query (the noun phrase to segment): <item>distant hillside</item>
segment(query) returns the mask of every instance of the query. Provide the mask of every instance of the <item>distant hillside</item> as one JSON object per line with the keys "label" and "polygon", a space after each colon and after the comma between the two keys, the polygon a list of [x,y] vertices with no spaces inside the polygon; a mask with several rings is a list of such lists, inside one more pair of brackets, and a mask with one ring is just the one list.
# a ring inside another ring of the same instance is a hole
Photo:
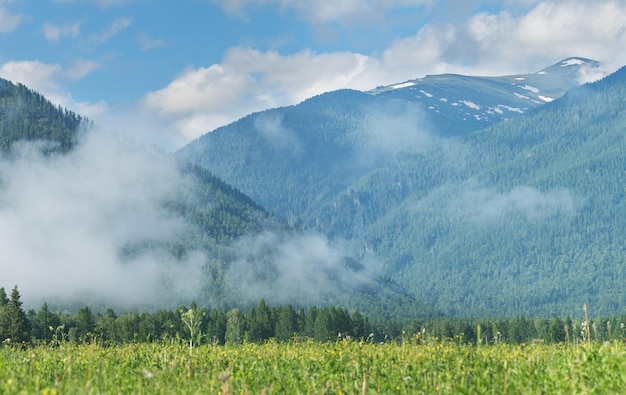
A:
{"label": "distant hillside", "polygon": [[626,300],[621,294],[621,285],[626,275],[622,267],[626,252],[623,241],[626,172],[625,147],[626,107],[623,100],[626,89],[626,73],[624,69],[599,82],[574,89],[561,98],[525,115],[470,134],[464,138],[443,140],[431,150],[419,155],[404,155],[365,176],[326,205],[311,213],[307,220],[340,236],[356,238],[385,261],[386,273],[415,293],[416,297],[450,314],[463,315],[531,315],[576,314],[585,302],[599,314],[608,314],[626,307]]}
{"label": "distant hillside", "polygon": [[[64,277],[67,271],[94,272],[78,284],[71,282],[58,293],[46,294],[41,285],[30,289],[60,308],[80,308],[85,304],[110,306],[111,293],[119,308],[128,308],[120,294],[126,291],[127,277],[139,276],[140,282],[132,285],[133,302],[144,308],[176,307],[192,298],[203,306],[246,308],[257,305],[261,297],[271,302],[301,306],[333,304],[360,309],[377,317],[401,318],[436,315],[435,311],[419,302],[389,278],[357,261],[346,249],[314,234],[304,234],[278,220],[250,198],[206,169],[182,159],[177,162],[167,155],[142,150],[94,128],[83,131],[91,123],[84,118],[52,104],[41,95],[23,86],[3,81],[0,118],[4,155],[0,153],[0,232],[7,230],[5,224],[12,223],[18,231],[13,239],[20,251],[16,254],[0,255],[0,263],[22,268],[43,268],[37,265],[59,265],[55,272]],[[48,279],[32,279],[39,275],[37,270],[28,270],[29,283],[47,283]],[[13,149],[17,142],[27,143],[37,141],[33,150]],[[33,229],[31,212],[39,213]],[[13,259],[15,255],[34,261],[29,262]],[[101,281],[111,281],[117,285],[112,287]],[[37,248],[31,254],[25,248]],[[52,256],[45,251],[56,251]],[[9,266],[8,273],[16,272]]]}
{"label": "distant hillside", "polygon": [[210,170],[230,184],[234,185],[276,215],[301,224],[304,213],[330,201],[335,194],[347,188],[360,177],[401,152],[419,152],[429,149],[434,140],[448,136],[458,136],[519,115],[561,95],[578,84],[577,77],[584,67],[597,67],[597,62],[580,58],[570,58],[537,73],[503,77],[473,77],[454,75],[431,76],[366,92],[342,90],[327,93],[306,100],[299,105],[273,109],[249,115],[236,122],[206,134],[179,151],[176,155]]}
{"label": "distant hillside", "polygon": [[600,66],[599,62],[585,58],[574,57],[563,60],[549,67],[534,73],[507,76],[491,77],[468,76],[452,74],[434,75],[374,89],[368,93],[383,97],[403,99],[407,101],[419,103],[434,117],[436,132],[451,135],[461,135],[469,131],[485,128],[491,124],[512,118],[561,96],[568,90],[579,85],[587,73],[591,73]]}
{"label": "distant hillside", "polygon": [[[626,275],[621,267],[626,254],[623,244],[625,176],[624,147],[626,71],[622,70],[598,82],[565,91],[577,85],[578,69],[594,62],[571,57],[532,75],[492,78],[441,76],[380,88],[371,93],[340,91],[321,95],[294,106],[261,112],[209,133],[178,152],[178,156],[209,168],[274,212],[305,228],[322,232],[331,238],[348,240],[360,257],[380,260],[384,275],[416,299],[453,315],[531,315],[576,314],[584,302],[598,314],[612,314],[626,305],[620,290]],[[506,97],[518,102],[504,104],[524,111],[495,112]],[[481,115],[487,108],[494,112],[491,117]],[[438,109],[425,100],[440,101]],[[464,125],[457,132],[449,125]],[[444,84],[450,77],[459,83]]]}

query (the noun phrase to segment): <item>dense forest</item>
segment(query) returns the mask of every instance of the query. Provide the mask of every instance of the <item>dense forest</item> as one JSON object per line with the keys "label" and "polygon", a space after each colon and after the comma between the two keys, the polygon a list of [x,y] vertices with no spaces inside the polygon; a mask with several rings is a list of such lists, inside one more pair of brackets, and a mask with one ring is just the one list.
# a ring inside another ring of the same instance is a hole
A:
{"label": "dense forest", "polygon": [[601,317],[589,321],[585,305],[580,315],[583,319],[573,320],[569,317],[531,318],[526,317],[465,319],[439,317],[408,321],[380,320],[366,316],[359,311],[332,306],[312,306],[297,309],[292,306],[268,306],[264,300],[246,310],[208,308],[199,306],[195,303],[170,310],[159,310],[152,312],[125,312],[118,315],[111,307],[95,313],[90,307],[85,306],[73,313],[51,311],[46,302],[37,310],[23,310],[18,289],[14,287],[9,297],[0,287],[0,338],[5,346],[24,346],[33,344],[90,343],[109,345],[124,343],[163,342],[181,342],[193,345],[275,341],[284,342],[310,339],[320,342],[338,341],[348,338],[364,342],[415,341],[446,341],[477,344],[510,343],[520,344],[541,341],[549,343],[619,340],[626,341],[626,315],[611,318]]}
{"label": "dense forest", "polygon": [[[300,228],[317,231],[332,239],[349,241],[358,258],[379,260],[384,269],[380,275],[404,290],[407,295],[449,315],[464,316],[568,315],[585,302],[603,314],[612,314],[626,306],[626,299],[620,291],[624,276],[623,260],[626,254],[622,236],[624,225],[624,145],[626,70],[622,69],[598,82],[571,89],[564,96],[487,128],[459,134],[440,133],[436,119],[418,104],[368,96],[361,92],[337,91],[312,98],[297,106],[264,111],[209,133],[181,150],[178,154],[212,170]],[[279,147],[270,136],[288,137],[294,144]]]}
{"label": "dense forest", "polygon": [[[404,328],[407,321],[444,322],[446,316],[464,317],[575,316],[582,303],[601,315],[619,314],[626,300],[619,290],[625,274],[621,264],[626,253],[622,242],[625,164],[623,159],[625,114],[621,98],[626,90],[626,71],[622,70],[598,82],[573,89],[561,98],[488,128],[456,134],[438,133],[417,103],[345,89],[307,99],[301,105],[255,113],[200,139],[176,154],[178,183],[176,193],[159,202],[168,214],[185,223],[184,230],[165,240],[135,237],[115,252],[123,265],[146,252],[164,253],[182,263],[200,251],[201,269],[197,276],[202,285],[194,300],[224,315],[238,307],[243,317],[261,298],[276,306],[292,305],[302,323],[312,305],[319,309],[337,306],[371,317],[372,326],[379,320],[403,323],[393,328]],[[24,87],[2,82],[3,101],[0,136],[9,151],[17,140],[53,142],[39,147],[69,154],[83,138],[80,131],[91,122],[47,102],[42,96]],[[56,307],[108,306],[104,300],[65,301],[46,299]],[[189,302],[170,296],[170,306],[143,305],[149,311]],[[248,188],[271,205],[268,210],[248,196]],[[538,320],[533,319],[532,337],[545,338]],[[166,277],[161,290],[166,294],[173,285]],[[217,176],[213,169],[229,169],[228,177]],[[374,333],[398,334],[373,327]],[[126,307],[114,305],[114,310],[127,311]],[[301,325],[296,333],[309,333]],[[239,189],[233,179],[245,186]]]}
{"label": "dense forest", "polygon": [[81,129],[87,129],[93,126],[91,121],[73,112],[52,104],[42,95],[21,84],[15,84],[0,78],[0,150],[8,151],[15,142],[22,140],[55,142],[54,146],[48,148],[65,152],[72,148],[76,143]]}

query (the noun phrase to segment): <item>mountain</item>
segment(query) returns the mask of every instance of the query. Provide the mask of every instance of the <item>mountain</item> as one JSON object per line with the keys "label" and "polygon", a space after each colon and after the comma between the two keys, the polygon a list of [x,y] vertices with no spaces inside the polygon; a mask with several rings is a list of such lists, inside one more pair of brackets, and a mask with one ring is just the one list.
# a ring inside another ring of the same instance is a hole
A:
{"label": "mountain", "polygon": [[[360,309],[377,317],[400,317],[430,316],[438,314],[408,294],[395,282],[359,262],[341,245],[335,245],[321,236],[300,232],[275,218],[253,200],[206,169],[172,155],[149,151],[99,129],[87,119],[50,103],[45,97],[27,87],[0,80],[0,232],[18,250],[33,249],[32,253],[0,255],[1,262],[27,268],[27,278],[50,269],[36,264],[55,265],[55,273],[63,277],[66,272],[97,272],[98,276],[62,287],[58,294],[45,294],[44,299],[61,308],[80,308],[86,304],[124,309],[130,307],[117,295],[124,293],[125,277],[134,278],[139,267],[141,281],[131,284],[134,307],[153,308],[175,307],[192,299],[203,305],[223,308],[256,306],[263,296],[268,302],[299,306],[335,304]],[[41,294],[39,288],[50,288],[38,284],[28,293]],[[30,279],[36,284],[47,279]],[[64,298],[67,293],[81,296]],[[119,285],[111,288],[107,280]],[[28,219],[37,215],[33,225]],[[21,261],[16,256],[30,260]]]}
{"label": "mountain", "polygon": [[318,226],[308,212],[330,202],[336,194],[349,187],[361,177],[402,152],[420,152],[429,149],[436,140],[453,136],[460,136],[516,116],[564,93],[578,84],[577,80],[584,71],[598,66],[598,62],[582,58],[569,58],[534,74],[502,77],[471,77],[455,75],[430,76],[365,92],[342,90],[327,93],[306,100],[298,105],[273,109],[249,115],[236,122],[206,134],[179,151],[176,155],[210,170],[230,184],[234,185],[276,215],[308,228]]}
{"label": "mountain", "polygon": [[90,121],[74,113],[53,105],[42,95],[21,84],[14,84],[9,81],[0,78],[0,150],[8,150],[16,142],[20,140],[39,140],[54,141],[57,150],[66,151],[73,147],[76,141],[78,129],[90,127]]}
{"label": "mountain", "polygon": [[486,127],[493,123],[509,119],[561,96],[568,90],[580,84],[587,73],[591,73],[601,65],[598,61],[572,56],[535,73],[496,77],[467,76],[454,74],[432,75],[387,86],[379,87],[368,92],[378,96],[398,98],[404,100],[419,103],[441,121],[437,122],[436,131],[451,134],[461,134]]}
{"label": "mountain", "polygon": [[[535,74],[495,78],[450,76],[434,76],[368,92],[338,91],[311,98],[296,106],[275,109],[254,114],[211,132],[184,148],[176,154],[211,170],[269,209],[305,229],[321,232],[331,239],[347,240],[361,259],[375,259],[383,266],[381,275],[396,284],[410,296],[448,314],[477,316],[577,314],[585,302],[597,314],[613,314],[626,304],[620,290],[625,276],[622,263],[626,254],[623,244],[624,215],[625,145],[626,108],[622,99],[626,90],[626,69],[595,83],[575,87],[580,68],[595,62],[580,58],[568,58]],[[522,109],[504,115],[494,111],[499,105]],[[457,131],[449,125],[463,125]]]}

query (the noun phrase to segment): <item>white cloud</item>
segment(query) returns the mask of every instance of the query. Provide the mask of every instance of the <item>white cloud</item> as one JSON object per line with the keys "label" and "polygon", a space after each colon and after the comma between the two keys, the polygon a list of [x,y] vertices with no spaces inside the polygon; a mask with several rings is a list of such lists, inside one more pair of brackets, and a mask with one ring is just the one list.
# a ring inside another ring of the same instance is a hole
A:
{"label": "white cloud", "polygon": [[[606,67],[581,75],[580,82],[589,82],[615,70],[626,62],[626,2],[613,1],[547,0],[543,1],[511,1],[507,2],[527,11],[513,14],[508,12],[475,14],[458,24],[444,23],[425,25],[412,36],[398,39],[379,54],[363,54],[348,52],[316,53],[306,50],[290,55],[238,47],[229,50],[221,63],[187,70],[164,88],[147,94],[142,103],[162,116],[171,117],[181,133],[191,138],[251,112],[270,107],[293,104],[313,95],[341,88],[370,89],[374,86],[412,79],[428,74],[447,72],[480,75],[493,75],[534,72],[568,56],[582,56],[606,62]],[[317,8],[314,18],[328,20],[339,18],[366,8],[425,5],[429,2],[408,0],[381,3],[366,1],[325,2]],[[230,12],[239,12],[252,5],[274,5],[304,10],[320,3],[304,0],[242,0],[235,2],[219,1]]]}
{"label": "white cloud", "polygon": [[211,0],[215,3],[219,3],[224,11],[232,15],[242,16],[246,15],[246,9],[253,6],[262,6],[275,5],[281,8],[293,8],[304,18],[315,23],[325,23],[348,18],[354,18],[369,19],[374,18],[386,10],[401,7],[428,5],[434,2],[431,0],[388,0],[384,1],[376,0],[341,0],[343,1],[317,0]]}
{"label": "white cloud", "polygon": [[98,103],[85,103],[75,102],[70,94],[62,84],[70,79],[72,81],[79,80],[99,67],[98,63],[88,60],[82,59],[78,59],[69,68],[65,69],[60,64],[48,64],[37,60],[31,61],[12,61],[4,63],[0,67],[0,77],[11,81],[15,83],[21,83],[30,88],[44,95],[48,99],[54,103],[73,110],[83,115],[91,117],[100,113],[106,109],[106,105],[102,102]]}
{"label": "white cloud", "polygon": [[[158,245],[191,230],[183,219],[163,209],[162,202],[173,197],[184,181],[171,157],[146,151],[129,144],[111,134],[90,132],[68,155],[52,156],[42,155],[34,144],[16,147],[11,156],[0,156],[0,176],[3,182],[0,191],[0,238],[4,241],[0,253],[0,267],[3,282],[17,284],[32,304],[55,298],[66,300],[91,298],[128,306],[137,303],[177,303],[175,296],[194,298],[200,276],[199,266],[205,260],[201,254],[193,254],[184,262],[179,262],[163,248],[139,249],[135,255],[127,256],[122,252],[129,246]],[[163,292],[164,283],[173,285],[169,292]]]}
{"label": "white cloud", "polygon": [[11,61],[3,64],[0,68],[0,77],[15,82],[22,83],[30,88],[40,92],[58,92],[60,86],[58,81],[59,77],[62,73],[62,67],[57,64],[47,64],[36,60],[34,61]]}
{"label": "white cloud", "polygon": [[413,69],[420,73],[424,64],[431,69],[427,72],[453,72],[471,74],[499,74],[536,71],[563,58],[571,56],[581,56],[608,62],[613,70],[626,63],[626,3],[614,1],[565,1],[553,0],[540,2],[523,14],[515,16],[506,11],[495,14],[479,13],[472,16],[463,24],[427,25],[413,37],[402,39],[390,46],[384,53],[385,65],[398,70]]}
{"label": "white cloud", "polygon": [[[224,118],[232,121],[249,113],[271,107],[293,104],[320,93],[343,87],[366,89],[370,87],[371,81],[378,78],[370,74],[379,72],[378,60],[363,55],[352,53],[333,53],[315,54],[307,50],[287,57],[273,51],[265,52],[237,47],[229,50],[222,63],[185,71],[163,89],[147,94],[142,101],[144,106],[163,117],[175,120],[178,126],[194,127],[194,129],[179,129],[180,133],[192,138],[224,124]],[[208,123],[202,123],[197,120],[208,120]]]}
{"label": "white cloud", "polygon": [[136,39],[139,44],[140,48],[145,51],[145,50],[149,50],[165,46],[166,44],[165,40],[161,39],[156,39],[151,37],[145,32],[141,32],[137,34]]}
{"label": "white cloud", "polygon": [[[532,72],[539,70],[565,57],[582,56],[606,62],[606,68],[584,71],[579,78],[581,82],[592,81],[626,64],[626,2],[610,0],[587,1],[579,0],[508,0],[503,4],[511,10],[494,13],[484,12],[456,19],[452,22],[431,23],[417,29],[413,35],[396,39],[381,51],[372,53],[301,51],[289,54],[237,46],[226,51],[221,62],[189,67],[160,89],[147,93],[140,102],[140,107],[158,116],[162,124],[171,127],[172,139],[183,143],[252,112],[272,107],[295,104],[314,95],[341,88],[368,89],[437,73],[458,73],[480,75],[493,75]],[[244,13],[255,7],[271,6],[294,10],[313,23],[351,23],[348,18],[361,17],[377,10],[389,11],[396,7],[410,6],[421,7],[429,13],[435,2],[423,0],[392,0],[383,2],[372,0],[323,1],[301,0],[212,0],[231,13]],[[61,71],[58,66],[39,63],[33,75],[23,71],[21,81],[45,94],[51,91],[58,97],[65,97],[63,104],[71,102],[60,86],[62,79],[79,78],[97,67],[95,63],[85,62]],[[131,25],[131,18],[119,18],[97,37],[96,42],[104,42]],[[165,45],[163,40],[150,37],[145,32],[135,35],[141,49],[145,50]],[[463,12],[472,12],[480,1],[463,2]],[[62,26],[57,33],[53,28],[48,38],[64,37]],[[102,103],[90,106],[92,111],[101,111],[107,107]],[[446,8],[453,9],[456,3],[449,1]],[[68,27],[65,34],[75,34]]]}
{"label": "white cloud", "polygon": [[80,30],[81,22],[76,22],[60,26],[49,23],[44,23],[43,30],[45,38],[49,41],[57,42],[66,37],[74,38],[79,36]]}
{"label": "white cloud", "polygon": [[69,69],[64,72],[64,75],[68,78],[74,80],[78,80],[89,74],[98,68],[99,68],[99,64],[97,62],[85,59],[77,59],[74,63]]}
{"label": "white cloud", "polygon": [[82,2],[90,3],[96,5],[100,7],[105,8],[116,5],[121,5],[129,2],[133,0],[54,0],[54,2],[62,4],[66,4]]}
{"label": "white cloud", "polygon": [[14,31],[20,24],[24,18],[20,15],[14,14],[9,11],[6,7],[2,6],[2,2],[0,2],[0,33],[6,33]]}
{"label": "white cloud", "polygon": [[498,192],[491,188],[484,188],[473,185],[468,185],[466,190],[460,192],[459,196],[449,201],[448,210],[453,214],[468,217],[478,221],[492,221],[516,213],[521,214],[529,220],[540,219],[560,214],[574,215],[580,202],[569,189],[554,189],[547,191],[541,191],[533,187],[525,186],[518,186],[507,192]]}
{"label": "white cloud", "polygon": [[[373,280],[380,274],[380,263],[373,259],[360,261],[364,264],[361,270],[353,270],[346,263],[351,260],[350,246],[338,240],[331,241],[320,235],[312,234],[290,235],[266,232],[260,235],[241,239],[235,245],[236,257],[225,271],[224,280],[230,295],[236,295],[239,300],[255,301],[263,298],[270,304],[293,303],[321,304],[335,301],[341,295],[352,294],[363,286],[374,286]],[[270,279],[266,273],[272,273]]]}

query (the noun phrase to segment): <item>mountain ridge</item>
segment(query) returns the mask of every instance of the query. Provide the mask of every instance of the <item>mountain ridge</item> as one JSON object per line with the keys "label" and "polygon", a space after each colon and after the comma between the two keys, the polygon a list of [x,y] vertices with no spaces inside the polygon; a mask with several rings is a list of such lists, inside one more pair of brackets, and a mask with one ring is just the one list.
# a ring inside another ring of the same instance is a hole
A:
{"label": "mountain ridge", "polygon": [[[624,69],[601,80],[572,88],[559,98],[548,100],[505,121],[488,120],[489,128],[479,127],[476,121],[455,131],[447,121],[432,117],[436,112],[413,101],[371,94],[364,106],[346,99],[367,97],[355,92],[328,93],[307,101],[307,122],[297,123],[300,107],[294,106],[248,115],[246,125],[233,123],[208,134],[177,153],[203,166],[210,167],[280,216],[332,238],[348,240],[361,257],[380,260],[385,275],[431,306],[453,315],[571,314],[586,301],[603,314],[626,304],[615,292],[622,272],[608,256],[623,257],[625,252],[614,240],[621,225],[617,208],[623,204],[623,194],[617,186],[624,174],[617,172],[623,161],[616,155],[625,142],[617,137],[623,114]],[[276,149],[270,150],[254,119],[274,117],[274,125],[300,147],[288,155]],[[582,64],[582,58],[567,58],[534,74],[544,78],[563,70],[570,72]],[[607,251],[601,270],[588,263],[598,249]],[[316,150],[308,151],[307,139],[332,147],[318,158]],[[586,187],[582,177],[605,168],[606,178],[594,179],[594,184]],[[523,79],[506,96],[531,102],[514,94],[529,82]],[[604,282],[609,287],[606,298],[596,291]],[[464,114],[449,112],[460,125]],[[411,92],[409,84],[391,92]],[[531,84],[539,91],[525,90],[540,96],[545,92]],[[593,195],[594,188],[601,192],[602,199]],[[254,153],[246,151],[246,146],[254,146]],[[325,114],[318,123],[315,114]]]}

